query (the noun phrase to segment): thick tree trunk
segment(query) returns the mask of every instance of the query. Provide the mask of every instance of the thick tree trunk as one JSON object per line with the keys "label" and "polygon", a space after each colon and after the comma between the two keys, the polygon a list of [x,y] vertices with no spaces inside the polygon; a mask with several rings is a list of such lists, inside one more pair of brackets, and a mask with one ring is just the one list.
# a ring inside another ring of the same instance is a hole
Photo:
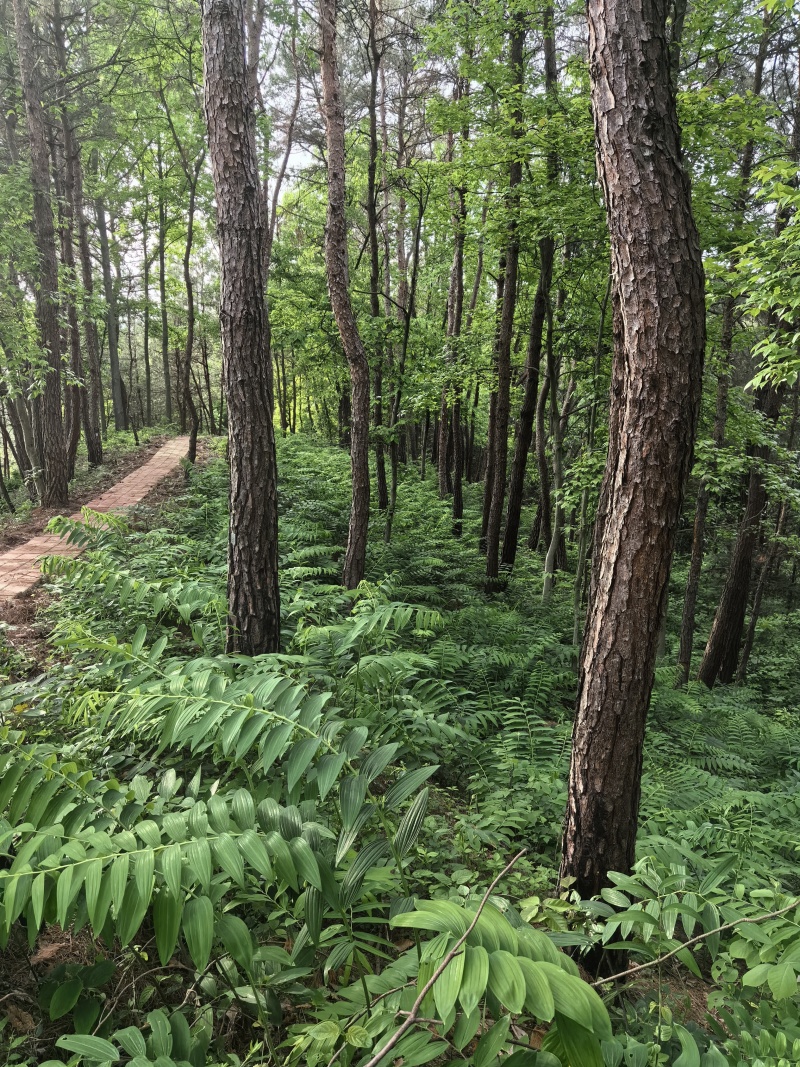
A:
{"label": "thick tree trunk", "polygon": [[369,516],[370,487],[369,468],[370,382],[368,363],[350,300],[345,187],[345,126],[338,71],[336,31],[336,0],[320,0],[320,16],[322,39],[321,68],[328,157],[328,200],[325,251],[327,278],[332,308],[350,370],[351,384],[351,445],[352,501],[342,580],[346,588],[355,588],[364,577]]}
{"label": "thick tree trunk", "polygon": [[41,456],[44,469],[43,505],[48,506],[64,506],[68,500],[68,460],[64,437],[61,403],[61,358],[58,304],[58,267],[50,185],[49,158],[39,73],[41,64],[37,53],[28,4],[23,0],[13,0],[20,82],[24,99],[30,158],[30,169],[33,194],[33,229],[39,263],[39,270],[35,292],[36,319],[48,366],[39,403],[40,417]]}
{"label": "thick tree trunk", "polygon": [[602,486],[595,533],[589,606],[581,657],[561,875],[572,878],[581,897],[592,896],[608,883],[608,871],[628,871],[634,859],[640,792],[644,730],[654,675],[656,650],[680,508],[691,459],[701,395],[705,328],[704,279],[700,247],[692,215],[689,181],[683,167],[666,29],[668,0],[651,0],[642,6],[629,0],[588,0],[591,90],[599,171],[609,223],[613,265],[615,346],[612,376],[608,458]]}
{"label": "thick tree trunk", "polygon": [[273,388],[263,270],[264,221],[256,155],[255,116],[246,83],[242,0],[203,0],[203,32],[205,99],[211,161],[217,200],[222,287],[220,313],[228,419],[228,444],[231,475],[228,553],[228,650],[252,655],[277,651],[280,643],[280,607],[278,577],[277,473],[273,419]]}

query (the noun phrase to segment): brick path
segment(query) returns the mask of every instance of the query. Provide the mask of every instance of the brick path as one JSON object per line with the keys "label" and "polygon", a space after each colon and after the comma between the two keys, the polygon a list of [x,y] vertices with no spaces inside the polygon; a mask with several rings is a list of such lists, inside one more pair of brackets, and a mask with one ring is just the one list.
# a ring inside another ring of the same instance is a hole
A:
{"label": "brick path", "polygon": [[[140,502],[160,481],[179,467],[180,461],[187,453],[189,437],[180,437],[171,440],[156,452],[149,461],[85,506],[94,511],[103,512],[119,512]],[[83,547],[66,543],[59,535],[45,533],[0,554],[0,598],[10,598],[25,593],[40,581],[41,575],[38,562],[41,557],[55,554],[67,557],[75,557],[83,551]],[[70,517],[77,519],[82,517],[79,511]]]}

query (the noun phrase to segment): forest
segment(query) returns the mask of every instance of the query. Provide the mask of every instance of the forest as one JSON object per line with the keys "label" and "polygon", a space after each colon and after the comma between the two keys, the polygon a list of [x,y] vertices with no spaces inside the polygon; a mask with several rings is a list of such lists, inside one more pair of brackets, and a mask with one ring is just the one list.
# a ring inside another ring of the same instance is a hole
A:
{"label": "forest", "polygon": [[0,25],[0,1060],[14,1067],[421,1067],[789,1067],[800,1062],[800,752],[798,660],[800,631],[800,17],[790,0],[278,0],[2,0]]}

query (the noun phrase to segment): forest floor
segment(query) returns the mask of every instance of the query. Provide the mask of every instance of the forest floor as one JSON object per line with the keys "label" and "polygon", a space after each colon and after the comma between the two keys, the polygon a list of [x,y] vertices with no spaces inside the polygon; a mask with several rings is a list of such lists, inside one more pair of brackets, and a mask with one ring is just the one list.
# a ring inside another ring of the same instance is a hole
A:
{"label": "forest floor", "polygon": [[[70,504],[77,507],[90,506],[92,500],[147,463],[171,438],[165,434],[159,434],[132,448],[105,449],[103,466],[92,469],[78,469],[75,480],[70,484]],[[51,519],[63,513],[63,509],[38,507],[32,508],[27,500],[17,500],[17,513],[0,515],[0,551],[26,542],[44,530]]]}
{"label": "forest floor", "polygon": [[[50,520],[62,513],[59,509],[37,508],[24,522],[8,525],[0,531],[0,622],[4,623],[9,646],[23,652],[31,664],[40,661],[47,654],[46,638],[35,618],[49,600],[49,595],[41,586],[39,559],[45,555],[75,556],[84,550],[82,546],[67,543],[60,535],[44,533]],[[160,436],[133,451],[114,458],[102,478],[91,487],[81,488],[72,497],[72,503],[99,512],[120,512],[145,501],[156,504],[179,494],[185,479],[180,465],[188,444],[188,437],[168,438]],[[72,515],[79,519],[81,515],[79,510]]]}
{"label": "forest floor", "polygon": [[[84,505],[94,512],[117,513],[139,503],[167,476],[180,467],[180,461],[185,455],[189,441],[188,437],[179,437],[169,441],[158,449],[144,465],[138,466],[127,476]],[[15,544],[0,554],[0,597],[14,597],[27,592],[41,580],[39,561],[43,556],[55,554],[75,556],[83,552],[83,545],[75,542],[65,542],[59,534],[44,532]],[[79,520],[82,514],[76,511],[71,517]]]}

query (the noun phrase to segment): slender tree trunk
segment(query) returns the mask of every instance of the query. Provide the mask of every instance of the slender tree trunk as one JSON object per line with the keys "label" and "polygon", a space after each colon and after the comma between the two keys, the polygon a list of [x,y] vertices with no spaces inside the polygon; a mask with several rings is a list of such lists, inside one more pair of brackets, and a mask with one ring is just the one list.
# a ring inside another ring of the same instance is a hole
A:
{"label": "slender tree trunk", "polygon": [[152,377],[150,355],[150,273],[151,263],[148,245],[149,203],[149,197],[146,201],[142,229],[143,273],[143,355],[145,370],[145,424],[151,426],[153,421],[152,402]]}
{"label": "slender tree trunk", "polygon": [[506,522],[501,562],[504,567],[511,569],[516,559],[527,458],[531,448],[539,388],[539,375],[544,327],[547,318],[554,252],[554,239],[548,236],[539,241],[540,271],[531,317],[526,358],[523,397],[515,438],[515,447],[509,489]]}
{"label": "slender tree trunk", "polygon": [[[753,449],[753,465],[750,472],[745,513],[736,538],[725,583],[698,674],[698,679],[711,688],[718,679],[724,684],[734,681],[744,627],[755,550],[767,497],[763,466],[769,455],[769,446],[763,445]],[[783,397],[783,389],[769,386],[759,392],[757,405],[768,420],[773,423],[777,420]]]}
{"label": "slender tree trunk", "polygon": [[341,580],[346,588],[355,588],[363,578],[365,569],[370,497],[369,461],[370,388],[369,367],[350,300],[345,187],[345,126],[338,71],[336,31],[337,0],[320,0],[320,17],[322,37],[321,69],[328,158],[328,201],[325,252],[328,287],[333,312],[350,369],[351,385],[351,449],[352,499],[348,538]]}
{"label": "slender tree trunk", "polygon": [[85,209],[83,185],[83,171],[79,144],[73,140],[67,155],[72,164],[74,216],[77,222],[78,245],[83,293],[82,319],[88,371],[88,397],[85,433],[87,445],[87,455],[89,467],[101,466],[103,460],[101,427],[102,423],[103,392],[98,333],[93,311],[94,282],[89,237],[89,227]]}
{"label": "slender tree trunk", "polygon": [[[486,533],[486,590],[491,591],[498,586],[501,527],[505,500],[507,469],[508,435],[510,416],[511,355],[516,303],[520,240],[517,225],[520,199],[518,189],[522,179],[522,161],[517,150],[509,168],[509,192],[508,196],[509,228],[503,303],[496,352],[497,377],[495,419],[492,438],[489,443],[493,456],[493,477]],[[524,80],[524,47],[526,31],[521,16],[517,16],[511,32],[509,59],[512,81],[518,95],[512,108],[512,139],[519,140],[523,135],[522,99]]]}
{"label": "slender tree trunk", "polygon": [[753,647],[756,629],[760,616],[763,597],[769,577],[777,557],[780,540],[783,535],[788,510],[786,502],[782,502],[779,512],[774,535],[766,558],[762,566],[758,581],[754,593],[749,620],[736,677],[737,684],[742,685],[746,682],[749,660]]}
{"label": "slender tree trunk", "polygon": [[[682,615],[678,667],[678,685],[689,681],[695,630],[696,607],[705,548],[705,530],[710,499],[709,489],[706,479],[701,479],[697,495],[693,529],[692,550]],[[721,351],[717,382],[717,396],[713,438],[716,451],[724,448],[728,397],[733,351],[735,296],[727,295],[723,303],[720,345]],[[750,181],[754,163],[754,140],[750,139],[745,146],[741,160],[739,174],[739,188],[734,211],[735,226],[740,223],[747,205]],[[759,97],[763,86],[763,75],[770,36],[770,13],[765,11],[762,34],[754,65],[753,94]],[[680,33],[685,15],[685,0],[680,0],[673,26],[673,63],[678,63],[680,52]]]}
{"label": "slender tree trunk", "polygon": [[256,157],[255,116],[246,83],[242,0],[203,0],[203,30],[205,103],[211,161],[217,200],[222,286],[220,313],[228,420],[228,443],[231,478],[229,495],[230,511],[228,550],[228,650],[252,655],[277,651],[280,644],[280,611],[278,567],[277,470],[273,421],[273,384],[268,332],[269,323],[264,293],[264,218]]}
{"label": "slender tree trunk", "polygon": [[106,327],[109,355],[114,426],[117,431],[127,429],[127,418],[119,360],[119,324],[115,286],[112,279],[110,249],[105,205],[101,196],[95,199],[95,209],[100,243],[103,283],[106,306]]}
{"label": "slender tree trunk", "polygon": [[165,396],[165,414],[167,422],[171,422],[173,418],[173,410],[169,345],[168,311],[166,289],[166,259],[167,215],[164,183],[165,175],[161,142],[160,137],[157,146],[157,169],[159,182],[158,193],[159,224],[158,229],[159,289],[160,306],[162,362]]}
{"label": "slender tree trunk", "polygon": [[28,3],[23,0],[14,0],[13,5],[20,81],[24,101],[30,158],[30,170],[33,193],[33,231],[39,263],[39,270],[35,292],[36,320],[47,361],[42,393],[38,406],[40,411],[41,453],[44,470],[43,504],[50,507],[67,505],[68,497],[68,460],[64,437],[60,388],[61,357],[58,306],[59,292],[55,234],[52,209],[46,124],[39,78],[40,62],[37,52]]}
{"label": "slender tree trunk", "polygon": [[700,247],[692,214],[689,182],[683,167],[666,29],[668,0],[653,0],[643,7],[628,0],[588,0],[591,90],[599,171],[610,229],[614,286],[614,341],[608,455],[596,524],[588,614],[581,657],[561,875],[574,879],[573,888],[586,899],[608,884],[608,871],[629,872],[634,857],[640,795],[644,729],[654,676],[656,648],[684,487],[690,465],[701,396],[705,327],[704,280]]}

